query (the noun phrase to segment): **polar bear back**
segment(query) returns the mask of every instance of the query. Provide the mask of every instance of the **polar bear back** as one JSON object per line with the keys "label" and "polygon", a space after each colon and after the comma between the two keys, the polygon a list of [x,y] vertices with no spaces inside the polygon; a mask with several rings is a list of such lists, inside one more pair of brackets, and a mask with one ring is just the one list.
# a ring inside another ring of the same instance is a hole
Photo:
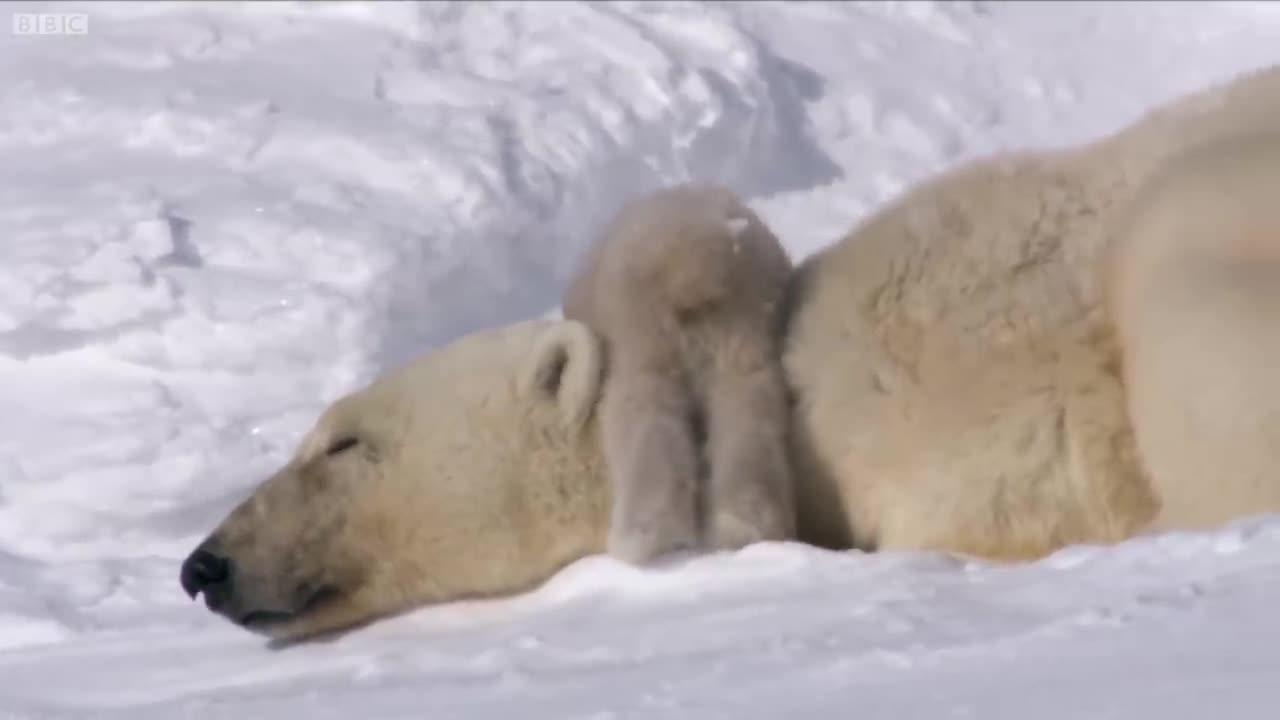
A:
{"label": "polar bear back", "polygon": [[1129,206],[1189,148],[1207,146],[1260,127],[1280,127],[1280,69],[1270,69],[1174,102],[1108,138],[1073,149],[1007,154],[966,164],[922,184],[862,222],[840,241],[805,261],[793,278],[785,365],[796,399],[794,419],[802,533],[826,537],[826,544],[937,549],[1008,559],[1036,557],[1069,543],[1121,540],[1149,526],[1159,513],[1160,497],[1140,454],[1129,417],[1121,345],[1105,301],[1108,251]]}

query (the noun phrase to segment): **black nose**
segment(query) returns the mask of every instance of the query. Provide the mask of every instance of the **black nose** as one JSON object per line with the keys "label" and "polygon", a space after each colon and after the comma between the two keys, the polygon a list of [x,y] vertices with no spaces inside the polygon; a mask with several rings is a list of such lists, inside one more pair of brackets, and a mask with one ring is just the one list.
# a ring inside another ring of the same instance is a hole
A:
{"label": "black nose", "polygon": [[231,563],[227,558],[213,552],[204,546],[198,548],[183,562],[180,573],[180,581],[185,592],[193,599],[199,593],[204,592],[206,602],[211,608],[218,606],[229,593],[231,582]]}

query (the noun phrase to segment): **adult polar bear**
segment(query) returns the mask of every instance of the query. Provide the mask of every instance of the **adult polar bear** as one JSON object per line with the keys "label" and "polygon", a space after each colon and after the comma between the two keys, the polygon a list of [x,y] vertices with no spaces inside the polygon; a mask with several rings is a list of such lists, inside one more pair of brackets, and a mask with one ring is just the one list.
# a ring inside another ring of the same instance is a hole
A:
{"label": "adult polar bear", "polygon": [[[955,170],[911,192],[802,265],[794,277],[784,363],[793,393],[799,540],[829,547],[917,548],[1003,559],[1034,558],[1069,543],[1113,541],[1151,530],[1207,527],[1245,515],[1280,511],[1280,320],[1280,138],[1280,85],[1279,67],[1182,99],[1108,138],[1073,150],[995,158]],[[338,401],[323,414],[292,460],[242,503],[182,565],[182,586],[235,623],[275,637],[295,638],[354,625],[428,603],[517,592],[537,585],[569,561],[604,550],[610,504],[595,413],[602,373],[599,340],[577,322],[529,321],[468,336]]]}

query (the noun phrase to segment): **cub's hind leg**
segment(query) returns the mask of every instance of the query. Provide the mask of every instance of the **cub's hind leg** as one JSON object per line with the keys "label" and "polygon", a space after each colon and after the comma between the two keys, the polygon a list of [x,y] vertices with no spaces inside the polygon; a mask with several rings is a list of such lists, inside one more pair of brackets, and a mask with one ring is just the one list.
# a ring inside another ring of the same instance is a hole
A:
{"label": "cub's hind leg", "polygon": [[796,534],[796,514],[793,481],[787,447],[788,406],[780,372],[772,367],[762,367],[746,372],[721,371],[711,379],[707,404],[707,454],[711,468],[706,488],[707,543],[712,549],[736,549],[755,542],[789,540]]}
{"label": "cub's hind leg", "polygon": [[699,455],[691,422],[692,410],[687,393],[679,379],[649,371],[618,368],[607,383],[601,406],[603,447],[613,500],[607,548],[610,555],[631,563],[644,564],[671,553],[696,550],[700,545],[698,504]]}

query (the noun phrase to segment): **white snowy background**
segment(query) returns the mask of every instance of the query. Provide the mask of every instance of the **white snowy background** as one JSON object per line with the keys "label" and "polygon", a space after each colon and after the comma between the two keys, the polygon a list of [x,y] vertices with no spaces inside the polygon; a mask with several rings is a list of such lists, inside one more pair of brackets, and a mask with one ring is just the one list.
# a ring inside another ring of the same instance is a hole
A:
{"label": "white snowy background", "polygon": [[528,596],[424,610],[329,642],[278,650],[212,616],[181,594],[176,564],[225,512],[286,456],[321,406],[375,373],[476,328],[552,312],[566,274],[598,225],[630,194],[688,178],[721,180],[749,195],[799,259],[920,178],[987,151],[1077,143],[1118,128],[1154,104],[1280,58],[1280,3],[648,3],[3,3],[0,12],[81,12],[91,19],[87,36],[17,36],[0,27],[0,718],[679,718],[1270,719],[1280,717],[1280,520],[1258,520],[1211,533],[1142,538],[1113,548],[1072,547],[1036,564],[1006,567],[963,564],[927,555],[828,553],[789,544],[762,545],[661,571],[631,569],[600,557],[583,559]]}

